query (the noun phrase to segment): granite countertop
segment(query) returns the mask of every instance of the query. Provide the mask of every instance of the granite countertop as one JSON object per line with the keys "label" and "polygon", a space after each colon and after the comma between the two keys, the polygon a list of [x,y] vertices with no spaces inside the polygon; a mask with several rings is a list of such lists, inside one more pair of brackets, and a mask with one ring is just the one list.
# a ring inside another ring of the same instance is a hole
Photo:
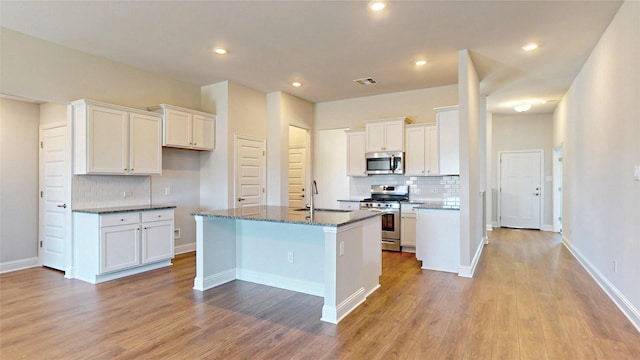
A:
{"label": "granite countertop", "polygon": [[336,201],[341,202],[359,202],[364,198],[359,198],[355,199],[339,199]]}
{"label": "granite countertop", "polygon": [[192,215],[196,216],[261,221],[282,223],[301,224],[317,226],[321,226],[338,227],[381,215],[381,212],[376,212],[364,210],[358,210],[316,209],[311,219],[308,209],[304,211],[297,209],[284,206],[256,206],[252,207],[238,208],[211,211],[205,210],[192,213]]}
{"label": "granite countertop", "polygon": [[173,209],[177,207],[173,205],[135,205],[133,206],[107,207],[83,208],[78,209],[74,209],[71,211],[82,213],[102,214],[117,213],[125,212],[148,211],[152,210]]}

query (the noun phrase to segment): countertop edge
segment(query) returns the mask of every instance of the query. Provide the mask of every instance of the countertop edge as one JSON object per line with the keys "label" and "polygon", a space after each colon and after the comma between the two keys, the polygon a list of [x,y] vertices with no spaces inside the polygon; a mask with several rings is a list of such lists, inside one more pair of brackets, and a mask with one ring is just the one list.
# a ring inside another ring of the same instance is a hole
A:
{"label": "countertop edge", "polygon": [[90,208],[72,209],[72,212],[80,213],[99,214],[121,213],[128,212],[151,211],[157,210],[170,209],[174,209],[177,207],[174,205],[139,205],[141,206],[114,207],[94,208]]}

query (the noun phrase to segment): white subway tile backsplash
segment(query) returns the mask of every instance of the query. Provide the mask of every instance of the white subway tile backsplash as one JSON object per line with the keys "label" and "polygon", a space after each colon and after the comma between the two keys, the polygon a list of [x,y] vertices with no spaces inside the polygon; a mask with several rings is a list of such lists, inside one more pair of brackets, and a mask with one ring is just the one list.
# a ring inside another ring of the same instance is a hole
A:
{"label": "white subway tile backsplash", "polygon": [[[89,176],[81,175],[73,177],[72,185],[73,189],[73,208],[80,208],[145,205],[150,204],[150,176],[125,176],[91,175]],[[124,196],[125,192],[128,196]]]}
{"label": "white subway tile backsplash", "polygon": [[393,175],[377,175],[366,177],[350,177],[350,198],[369,198],[371,185],[401,185],[405,184],[409,185],[410,197],[411,201],[430,200],[438,200],[445,201],[447,205],[458,206],[460,202],[459,195],[460,181],[458,176],[449,176],[412,177]]}

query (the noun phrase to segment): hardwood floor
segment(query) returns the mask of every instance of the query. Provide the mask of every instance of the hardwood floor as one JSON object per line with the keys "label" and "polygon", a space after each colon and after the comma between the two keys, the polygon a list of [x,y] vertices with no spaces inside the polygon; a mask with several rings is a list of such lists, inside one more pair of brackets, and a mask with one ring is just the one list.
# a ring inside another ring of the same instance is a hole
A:
{"label": "hardwood floor", "polygon": [[245,282],[235,281],[205,292],[192,291],[195,258],[192,254],[177,256],[173,267],[96,285],[65,279],[60,272],[41,267],[0,275],[0,359],[391,359],[640,359],[640,335],[563,246],[558,236],[553,233],[499,229],[490,233],[490,244],[486,246],[474,278],[468,279],[447,273],[421,270],[413,254],[384,252],[382,287],[337,326],[320,321],[322,298]]}

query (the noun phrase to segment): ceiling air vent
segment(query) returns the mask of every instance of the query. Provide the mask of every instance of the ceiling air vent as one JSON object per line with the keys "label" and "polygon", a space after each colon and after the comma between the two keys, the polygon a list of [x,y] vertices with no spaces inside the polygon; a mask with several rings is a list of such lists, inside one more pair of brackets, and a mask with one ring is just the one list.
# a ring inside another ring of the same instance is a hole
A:
{"label": "ceiling air vent", "polygon": [[364,78],[352,80],[355,82],[359,84],[360,85],[368,85],[375,84],[376,82],[376,80],[370,77],[366,78]]}

